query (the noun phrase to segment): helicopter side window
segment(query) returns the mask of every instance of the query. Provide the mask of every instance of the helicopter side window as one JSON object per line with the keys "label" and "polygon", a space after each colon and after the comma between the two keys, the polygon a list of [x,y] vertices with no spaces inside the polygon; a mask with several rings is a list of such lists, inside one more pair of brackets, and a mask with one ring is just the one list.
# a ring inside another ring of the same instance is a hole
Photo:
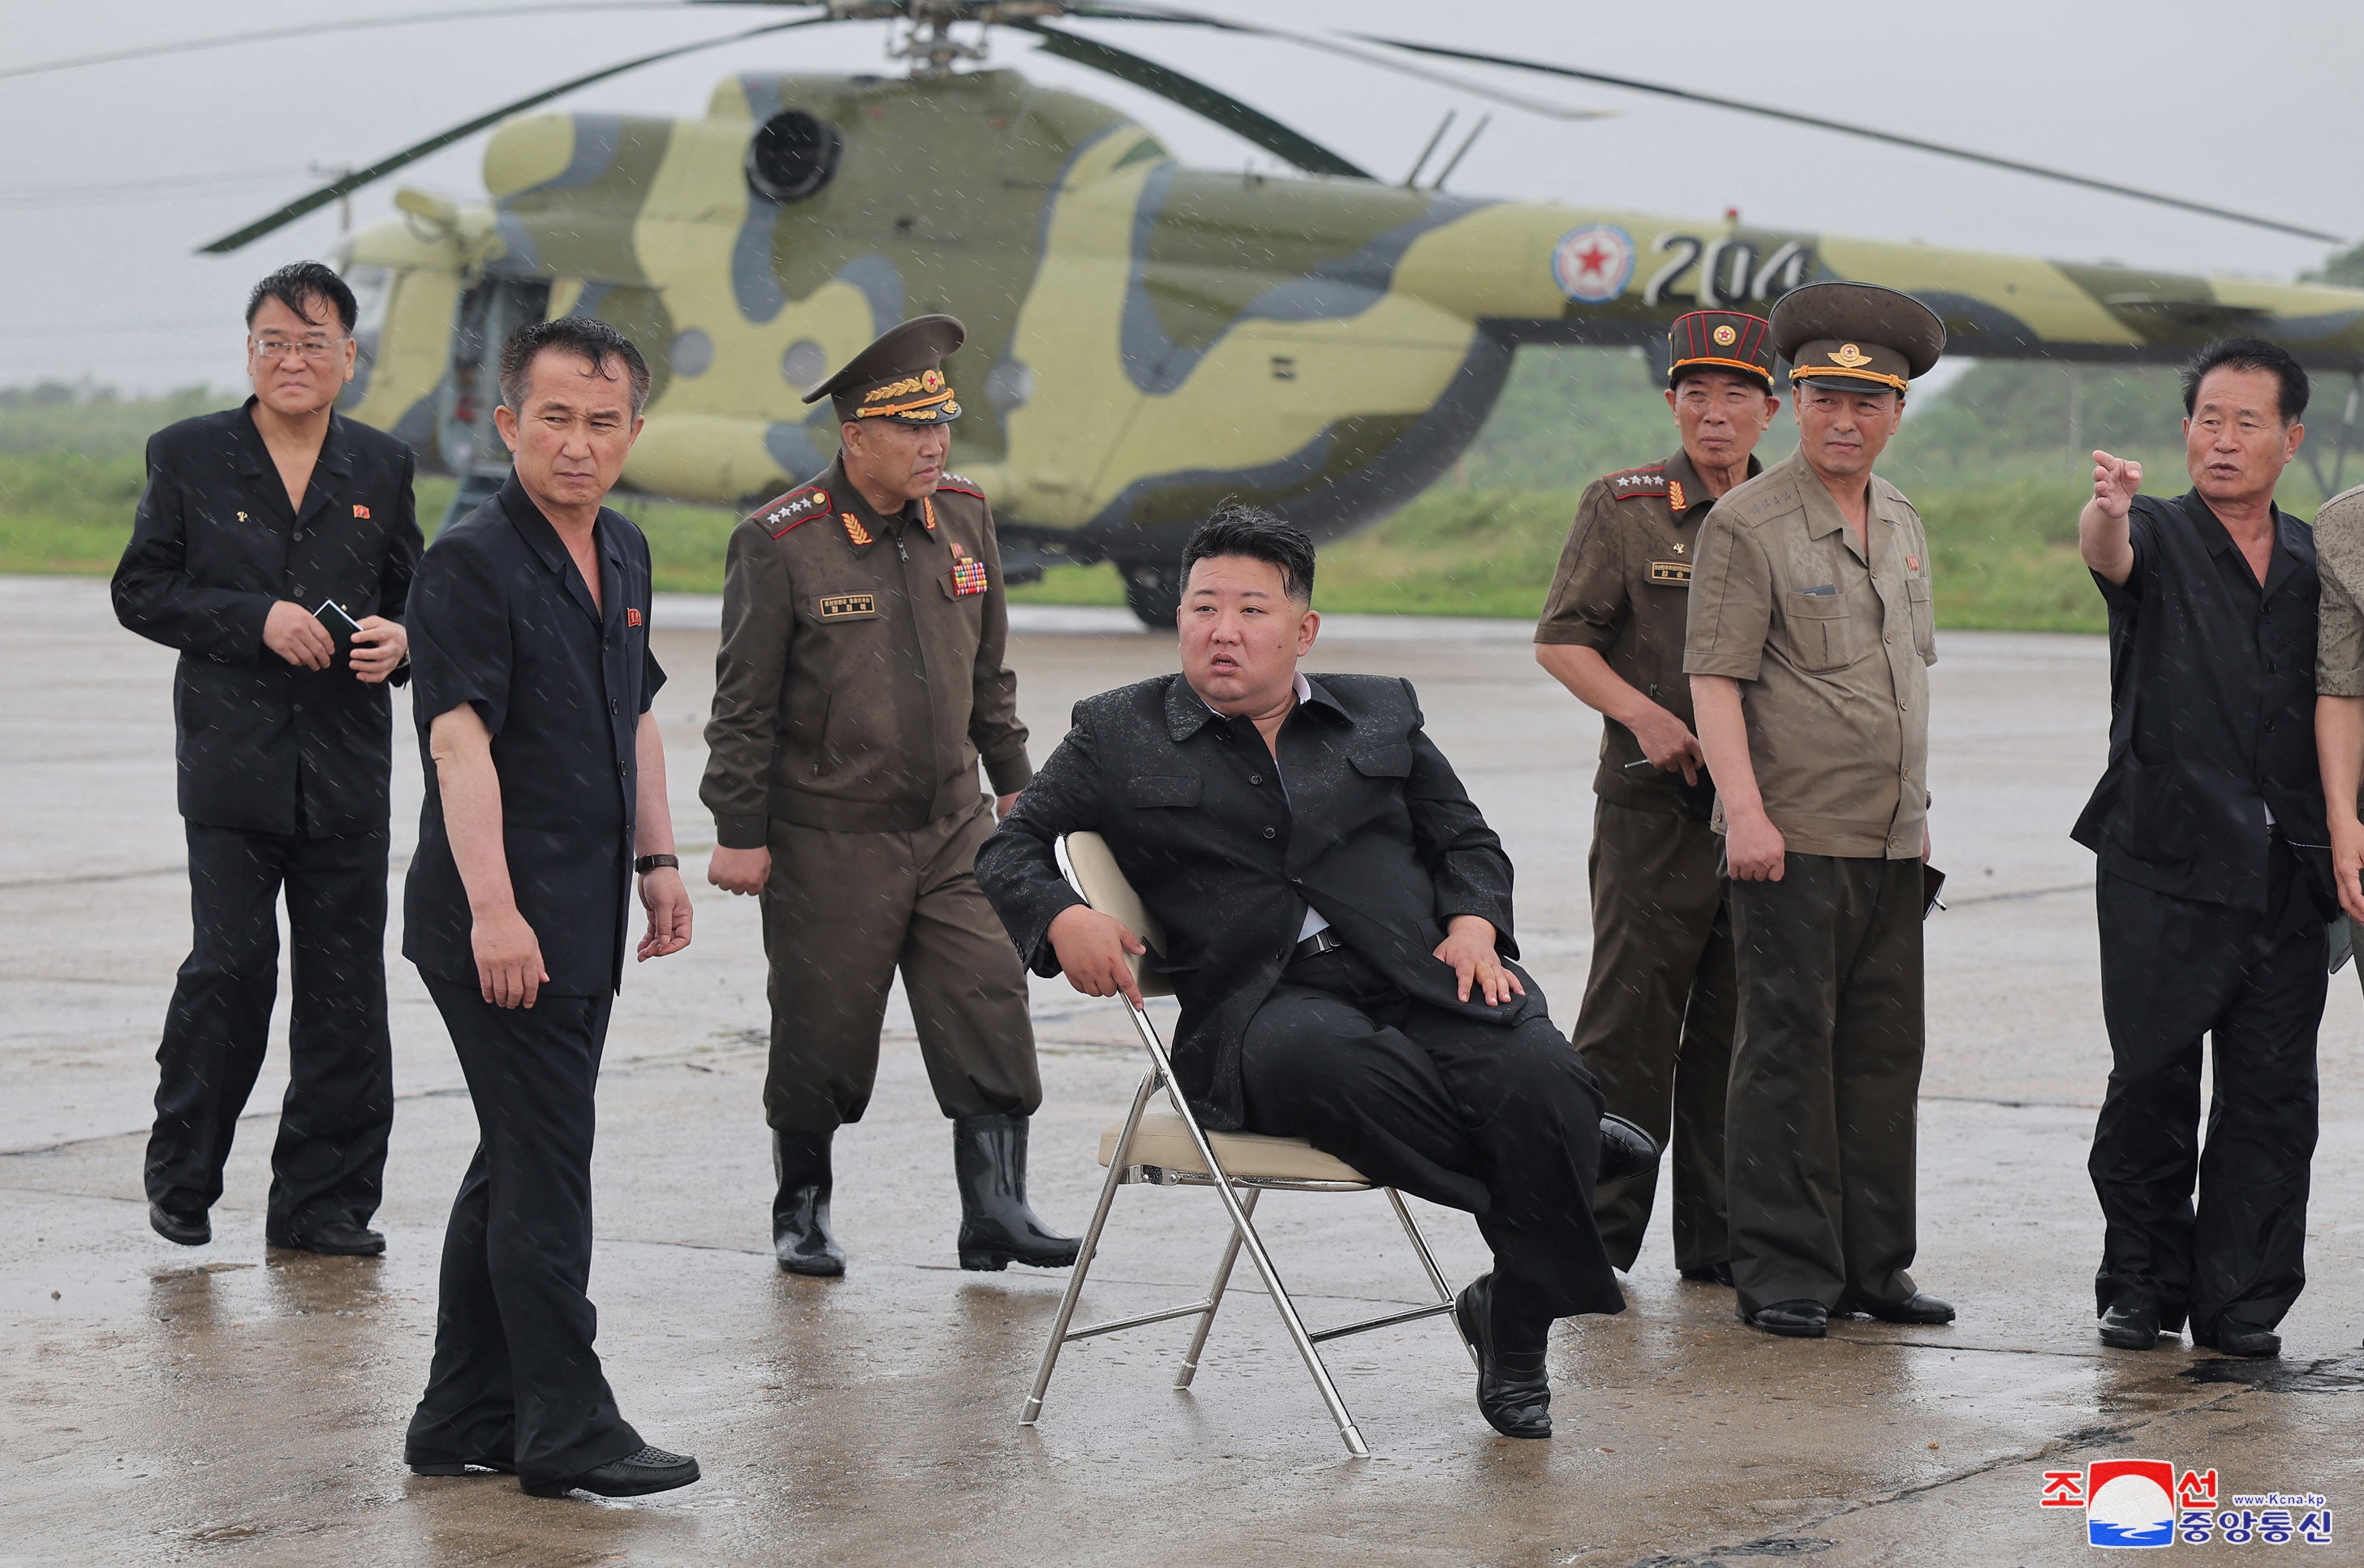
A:
{"label": "helicopter side window", "polygon": [[391,297],[393,275],[388,268],[373,265],[355,265],[343,272],[343,280],[354,294],[358,313],[352,334],[358,348],[354,378],[345,394],[346,406],[351,407],[364,396],[378,353]]}
{"label": "helicopter side window", "polygon": [[808,198],[825,186],[834,174],[842,144],[834,129],[803,110],[788,109],[765,120],[751,140],[744,160],[748,185],[759,196],[786,205]]}

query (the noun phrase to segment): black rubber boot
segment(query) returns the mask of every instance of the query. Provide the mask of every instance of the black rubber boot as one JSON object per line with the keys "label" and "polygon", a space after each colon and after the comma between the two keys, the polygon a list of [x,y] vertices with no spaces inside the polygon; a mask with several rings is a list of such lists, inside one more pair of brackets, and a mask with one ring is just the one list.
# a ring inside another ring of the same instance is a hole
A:
{"label": "black rubber boot", "polygon": [[1014,1114],[987,1114],[953,1120],[955,1170],[963,1204],[963,1220],[958,1238],[959,1262],[965,1270],[999,1271],[1013,1261],[1042,1268],[1071,1267],[1078,1255],[1079,1240],[1053,1233],[1031,1210],[1024,1197],[1028,1118]]}
{"label": "black rubber boot", "polygon": [[829,1231],[831,1177],[829,1136],[776,1131],[773,1133],[774,1162],[778,1184],[773,1206],[773,1232],[777,1266],[784,1271],[815,1277],[839,1277],[844,1273],[846,1255]]}

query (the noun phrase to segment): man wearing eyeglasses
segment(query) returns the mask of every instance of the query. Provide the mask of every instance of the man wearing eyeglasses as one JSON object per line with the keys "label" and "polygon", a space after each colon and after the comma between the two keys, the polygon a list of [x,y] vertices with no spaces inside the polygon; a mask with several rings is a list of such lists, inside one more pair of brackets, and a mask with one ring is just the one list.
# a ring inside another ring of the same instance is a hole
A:
{"label": "man wearing eyeglasses", "polygon": [[403,442],[336,415],[334,400],[355,372],[357,301],[341,278],[317,262],[274,271],[253,289],[246,311],[251,396],[241,408],[182,421],[152,436],[132,537],[113,580],[114,605],[124,626],[181,652],[174,687],[179,802],[187,834],[194,935],[162,1026],[155,1121],[144,1167],[151,1227],[183,1246],[206,1244],[233,1133],[263,1058],[278,979],[277,904],[284,890],[294,952],[289,1080],[273,1154],[264,1235],[269,1245],[336,1254],[377,1255],[385,1239],[367,1226],[378,1204],[393,1103],[384,969],[391,749],[389,687],[406,679],[405,604],[423,543],[414,517],[412,454]]}

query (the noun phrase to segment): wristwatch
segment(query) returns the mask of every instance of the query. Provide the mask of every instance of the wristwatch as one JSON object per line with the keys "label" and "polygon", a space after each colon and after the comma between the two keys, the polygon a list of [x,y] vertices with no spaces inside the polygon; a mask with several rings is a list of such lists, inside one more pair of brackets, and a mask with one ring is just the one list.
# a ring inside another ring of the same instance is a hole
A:
{"label": "wristwatch", "polygon": [[638,857],[633,863],[634,873],[643,875],[654,869],[662,868],[678,868],[680,863],[677,856],[673,854],[655,854]]}

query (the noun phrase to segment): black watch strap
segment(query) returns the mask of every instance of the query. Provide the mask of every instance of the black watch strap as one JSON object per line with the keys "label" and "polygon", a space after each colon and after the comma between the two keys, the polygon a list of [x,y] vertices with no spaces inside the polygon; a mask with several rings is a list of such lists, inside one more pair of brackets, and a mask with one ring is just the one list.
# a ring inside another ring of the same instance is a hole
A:
{"label": "black watch strap", "polygon": [[680,863],[677,856],[673,854],[655,854],[638,857],[634,862],[635,874],[644,874],[660,868],[678,868]]}

